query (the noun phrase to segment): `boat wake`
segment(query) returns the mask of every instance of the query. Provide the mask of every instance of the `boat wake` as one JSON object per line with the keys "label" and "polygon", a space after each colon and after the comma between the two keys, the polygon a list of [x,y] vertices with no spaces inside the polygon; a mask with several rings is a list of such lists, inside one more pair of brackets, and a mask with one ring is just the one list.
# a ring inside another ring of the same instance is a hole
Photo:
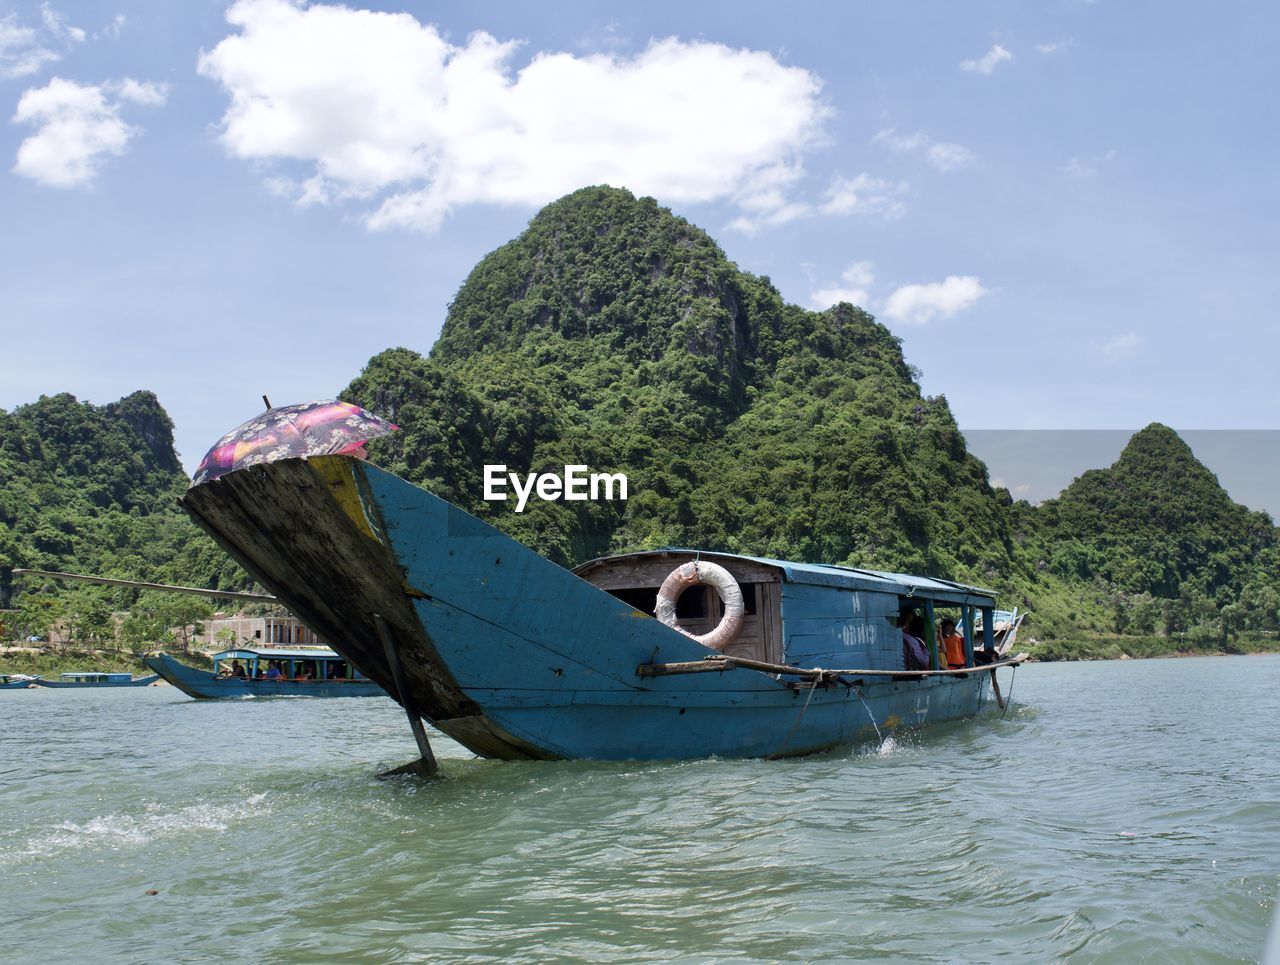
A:
{"label": "boat wake", "polygon": [[272,807],[267,802],[267,793],[261,792],[230,803],[199,803],[171,810],[159,805],[147,805],[141,814],[114,813],[91,818],[83,822],[64,821],[18,845],[0,851],[0,868],[15,866],[31,859],[45,859],[71,853],[82,853],[87,849],[113,851],[139,847],[151,842],[192,833],[223,833],[246,821],[259,820],[271,813]]}

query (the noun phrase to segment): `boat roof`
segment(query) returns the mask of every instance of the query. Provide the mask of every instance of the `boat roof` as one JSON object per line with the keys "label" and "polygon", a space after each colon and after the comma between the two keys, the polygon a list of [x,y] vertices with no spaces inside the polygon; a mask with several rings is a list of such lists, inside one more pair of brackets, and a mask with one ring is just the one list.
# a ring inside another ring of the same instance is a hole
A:
{"label": "boat roof", "polygon": [[279,658],[290,659],[335,659],[338,655],[330,647],[236,647],[214,654],[213,659],[219,660],[241,658],[245,659],[264,658],[275,659]]}
{"label": "boat roof", "polygon": [[600,558],[584,563],[574,569],[577,574],[597,566],[621,560],[651,558],[674,554],[689,554],[712,560],[720,559],[741,560],[780,569],[786,582],[827,586],[854,590],[865,590],[895,594],[907,597],[920,597],[943,602],[994,607],[995,595],[993,591],[935,577],[929,577],[829,564],[808,563],[675,547],[667,547],[662,549]]}

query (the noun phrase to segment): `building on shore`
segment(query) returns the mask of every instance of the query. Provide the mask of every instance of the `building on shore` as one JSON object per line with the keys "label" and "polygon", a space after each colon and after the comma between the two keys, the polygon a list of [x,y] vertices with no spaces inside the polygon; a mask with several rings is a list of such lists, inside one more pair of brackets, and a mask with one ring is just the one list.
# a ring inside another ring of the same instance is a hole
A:
{"label": "building on shore", "polygon": [[192,648],[203,650],[219,650],[240,645],[323,646],[328,644],[294,617],[285,613],[263,616],[253,616],[240,613],[230,614],[220,612],[200,623],[203,632],[192,637]]}

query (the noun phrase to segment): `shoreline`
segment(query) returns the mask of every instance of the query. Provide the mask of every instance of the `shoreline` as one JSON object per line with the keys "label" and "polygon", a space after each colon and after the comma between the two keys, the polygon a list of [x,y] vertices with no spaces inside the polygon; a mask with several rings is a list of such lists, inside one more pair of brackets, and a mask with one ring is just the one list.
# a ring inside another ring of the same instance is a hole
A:
{"label": "shoreline", "polygon": [[1240,656],[1280,653],[1280,638],[1259,636],[1239,637],[1228,641],[1226,649],[1219,645],[1218,641],[1199,643],[1154,636],[1107,636],[1038,640],[1020,648],[1029,654],[1031,662],[1049,663],[1094,660],[1127,660],[1171,657]]}
{"label": "shoreline", "polygon": [[[0,674],[25,674],[50,678],[69,672],[130,672],[136,677],[149,675],[151,671],[130,651],[113,650],[69,649],[64,653],[54,649],[45,649],[19,645],[0,647]],[[212,662],[208,654],[193,651],[185,654],[174,653],[173,655],[192,665],[206,669],[211,668]],[[150,650],[161,649],[160,645],[151,645]]]}
{"label": "shoreline", "polygon": [[[1231,641],[1231,649],[1221,649],[1216,642],[1208,646],[1167,646],[1171,641],[1163,637],[1122,637],[1118,636],[1036,641],[1015,649],[1027,652],[1032,663],[1044,663],[1222,656],[1247,656],[1280,653],[1280,639],[1253,637]],[[68,649],[65,653],[55,650],[19,645],[0,646],[0,673],[53,677],[65,672],[85,671],[108,672],[132,672],[136,677],[150,672],[132,652],[117,650]],[[201,651],[170,654],[196,668],[212,669],[211,655]],[[158,644],[152,644],[147,652],[164,648]]]}

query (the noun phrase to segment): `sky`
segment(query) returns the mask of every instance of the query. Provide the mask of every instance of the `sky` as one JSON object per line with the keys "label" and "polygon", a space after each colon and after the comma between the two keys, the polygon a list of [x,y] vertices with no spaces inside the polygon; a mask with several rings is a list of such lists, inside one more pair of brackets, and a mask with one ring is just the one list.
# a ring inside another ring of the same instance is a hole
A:
{"label": "sky", "polygon": [[62,391],[101,405],[143,388],[155,392],[176,423],[177,448],[189,471],[221,434],[259,411],[264,393],[276,404],[336,396],[379,351],[396,345],[429,352],[456,291],[479,258],[517,235],[540,206],[586,184],[607,183],[647,194],[709,232],[742,269],[769,277],[788,301],[818,309],[844,299],[862,305],[899,336],[927,394],[946,396],[963,430],[1134,430],[1156,420],[1181,431],[1279,429],[1280,137],[1276,122],[1280,8],[1263,3],[949,2],[533,2],[362,4],[142,0],[0,3],[0,409]]}

